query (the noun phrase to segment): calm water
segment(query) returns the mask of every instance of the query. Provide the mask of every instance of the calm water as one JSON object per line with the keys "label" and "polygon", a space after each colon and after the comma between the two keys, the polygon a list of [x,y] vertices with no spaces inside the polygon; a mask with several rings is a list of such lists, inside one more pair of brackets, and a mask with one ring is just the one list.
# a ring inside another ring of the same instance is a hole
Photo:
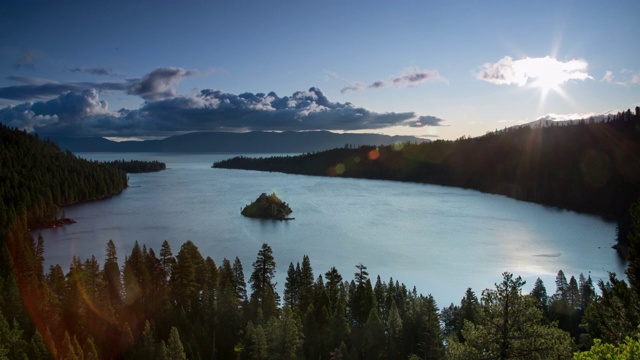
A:
{"label": "calm water", "polygon": [[[148,154],[83,153],[78,156],[98,160],[131,159],[164,161],[169,169],[158,173],[130,174],[129,187],[121,195],[105,200],[65,208],[66,214],[79,222],[70,226],[41,230],[45,240],[47,266],[55,262],[68,267],[73,254],[84,258],[94,255],[103,261],[107,240],[112,239],[116,245],[121,266],[136,240],[159,253],[161,242],[168,239],[175,255],[186,240],[194,241],[204,257],[211,256],[219,266],[223,258],[240,257],[248,278],[257,253],[264,241],[272,246],[277,264],[277,281],[281,292],[289,263],[301,262],[303,255],[309,254],[315,277],[336,266],[345,279],[352,280],[356,263],[366,264],[373,282],[378,274],[386,282],[391,276],[424,294],[432,293],[440,307],[459,302],[468,286],[478,293],[500,281],[505,270],[527,279],[526,289],[530,290],[537,277],[542,277],[550,295],[555,291],[555,276],[560,268],[568,275],[590,274],[595,279],[606,277],[608,270],[623,274],[624,266],[610,247],[614,244],[615,226],[597,218],[468,190],[430,185],[381,181],[315,177],[211,168],[212,162],[233,156],[226,154]],[[262,192],[274,192],[292,207],[294,221],[282,222],[248,219],[240,215],[241,208],[252,201]]]}

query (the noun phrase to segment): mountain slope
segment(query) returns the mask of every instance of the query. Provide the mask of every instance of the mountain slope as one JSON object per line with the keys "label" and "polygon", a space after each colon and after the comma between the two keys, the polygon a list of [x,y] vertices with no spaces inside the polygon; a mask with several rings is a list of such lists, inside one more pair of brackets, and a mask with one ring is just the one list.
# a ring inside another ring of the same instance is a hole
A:
{"label": "mountain slope", "polygon": [[198,132],[175,136],[160,140],[115,142],[100,138],[52,137],[51,140],[55,142],[63,149],[68,149],[74,152],[173,152],[200,153],[217,152],[240,153],[297,153],[319,151],[348,145],[357,147],[363,145],[390,145],[397,142],[422,142],[426,140],[410,136],[392,136],[373,134],[340,134],[324,131],[313,131],[311,132],[258,132],[236,133],[212,132]]}
{"label": "mountain slope", "polygon": [[627,112],[609,122],[538,128],[524,127],[486,135],[482,137],[447,141],[440,140],[421,144],[405,144],[402,149],[392,146],[376,148],[338,149],[301,156],[254,159],[243,157],[216,163],[214,167],[272,171],[309,175],[336,176],[421,182],[475,189],[485,192],[505,195],[513,198],[600,216],[618,221],[619,240],[625,242],[630,223],[628,213],[629,205],[640,196],[640,115]]}

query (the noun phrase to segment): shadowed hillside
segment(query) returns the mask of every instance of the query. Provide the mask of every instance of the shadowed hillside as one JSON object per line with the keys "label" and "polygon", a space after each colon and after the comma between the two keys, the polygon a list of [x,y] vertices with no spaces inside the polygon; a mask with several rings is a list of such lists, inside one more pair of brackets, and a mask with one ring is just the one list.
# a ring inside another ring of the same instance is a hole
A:
{"label": "shadowed hillside", "polygon": [[282,172],[307,175],[347,177],[419,182],[474,189],[485,192],[504,195],[517,199],[601,216],[618,222],[620,240],[624,243],[629,226],[628,208],[640,193],[640,108],[634,114],[628,111],[609,118],[607,122],[592,124],[581,123],[576,125],[541,128],[517,128],[489,134],[476,138],[462,138],[455,141],[437,141],[420,144],[401,144],[379,147],[363,146],[356,149],[344,148],[295,156],[260,158],[238,157],[216,163],[213,167]]}

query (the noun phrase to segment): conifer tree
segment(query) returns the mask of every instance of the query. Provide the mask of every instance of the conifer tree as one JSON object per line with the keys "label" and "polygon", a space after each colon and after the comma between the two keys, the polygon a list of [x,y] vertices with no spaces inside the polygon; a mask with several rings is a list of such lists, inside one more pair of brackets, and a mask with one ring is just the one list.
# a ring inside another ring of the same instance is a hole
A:
{"label": "conifer tree", "polygon": [[121,277],[116,248],[112,240],[109,240],[107,244],[106,255],[105,262],[103,268],[104,279],[107,289],[109,302],[112,308],[119,309],[121,304],[122,286]]}
{"label": "conifer tree", "polygon": [[297,309],[298,304],[299,290],[299,280],[300,274],[296,270],[296,269],[291,261],[287,271],[287,275],[285,281],[284,293],[283,295],[285,304],[293,309]]}
{"label": "conifer tree", "polygon": [[85,342],[83,349],[84,357],[85,360],[99,360],[100,358],[94,342],[92,337],[88,337]]}
{"label": "conifer tree", "polygon": [[400,353],[402,348],[402,344],[403,326],[402,319],[399,313],[395,302],[393,302],[390,310],[389,311],[388,319],[386,324],[387,348],[388,358],[400,358]]}
{"label": "conifer tree", "polygon": [[277,296],[275,290],[275,285],[272,281],[275,275],[276,264],[273,256],[271,247],[265,242],[258,253],[257,259],[253,264],[253,271],[249,281],[251,285],[252,292],[251,297],[251,305],[254,315],[259,307],[262,311],[264,316],[268,319],[276,314],[277,304],[276,300]]}
{"label": "conifer tree", "polygon": [[546,323],[541,311],[537,306],[535,298],[521,295],[521,289],[525,282],[519,277],[515,278],[509,273],[504,273],[502,282],[496,285],[495,291],[488,289],[483,292],[482,301],[482,308],[475,323],[466,322],[462,333],[466,341],[462,343],[452,341],[450,345],[451,358],[456,359],[470,359],[483,357],[498,359],[527,358],[570,358],[572,352],[573,344],[568,334]]}
{"label": "conifer tree", "polygon": [[61,359],[68,360],[79,360],[79,357],[76,355],[74,347],[73,347],[71,339],[68,332],[66,330],[65,332],[59,355]]}
{"label": "conifer tree", "polygon": [[299,318],[286,304],[282,309],[280,316],[275,316],[271,317],[268,323],[268,338],[269,354],[274,357],[280,359],[296,359],[300,353],[303,343],[302,326]]}
{"label": "conifer tree", "polygon": [[215,331],[215,337],[217,354],[221,358],[231,358],[233,355],[233,350],[235,345],[239,340],[238,333],[242,330],[241,315],[239,306],[237,290],[234,280],[234,273],[230,261],[225,258],[222,263],[219,269],[218,274],[217,301]]}
{"label": "conifer tree", "polygon": [[343,288],[342,284],[343,278],[335,267],[331,267],[331,269],[325,273],[326,286],[327,295],[328,295],[331,306],[329,310],[333,312],[338,303],[341,299],[343,294]]}
{"label": "conifer tree", "polygon": [[248,300],[247,295],[246,282],[242,264],[239,258],[236,256],[232,267],[234,276],[234,282],[236,286],[236,294],[237,292],[239,302],[244,305]]}
{"label": "conifer tree", "polygon": [[309,257],[306,255],[304,255],[300,271],[298,287],[299,289],[299,307],[302,313],[306,312],[307,308],[312,302],[313,298],[314,276]]}
{"label": "conifer tree", "polygon": [[182,343],[180,337],[177,327],[171,327],[166,354],[166,360],[187,360],[186,354]]}
{"label": "conifer tree", "polygon": [[[43,338],[40,333],[40,332],[36,330],[31,339],[29,348],[29,359],[48,360],[53,359],[53,357],[47,348]],[[0,359],[2,358],[1,349],[0,351]]]}
{"label": "conifer tree", "polygon": [[538,277],[530,294],[537,302],[538,307],[543,311],[543,314],[547,315],[548,310],[549,298],[547,294],[546,288],[543,281]]}
{"label": "conifer tree", "polygon": [[384,326],[379,316],[377,308],[373,307],[370,312],[367,320],[364,326],[364,333],[362,353],[364,353],[366,358],[375,358],[383,354],[385,350],[385,331]]}

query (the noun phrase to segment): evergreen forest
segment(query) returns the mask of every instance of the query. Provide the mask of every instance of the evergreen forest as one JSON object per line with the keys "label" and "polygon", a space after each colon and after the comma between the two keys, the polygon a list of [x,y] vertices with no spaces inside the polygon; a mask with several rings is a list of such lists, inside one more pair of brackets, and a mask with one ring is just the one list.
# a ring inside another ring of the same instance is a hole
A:
{"label": "evergreen forest", "polygon": [[319,176],[333,176],[418,182],[473,189],[484,192],[504,195],[520,200],[597,215],[617,222],[620,248],[625,249],[631,222],[629,207],[640,195],[640,106],[633,112],[629,110],[610,116],[601,123],[589,118],[579,124],[538,128],[516,127],[494,132],[475,138],[463,137],[455,141],[439,140],[419,144],[405,143],[377,147],[369,146],[353,147],[348,144],[343,148],[294,156],[281,156],[262,158],[237,157],[215,163],[213,167],[279,172]]}
{"label": "evergreen forest", "polygon": [[[612,273],[608,280],[594,283],[587,275],[558,272],[553,293],[538,279],[530,293],[523,292],[524,281],[516,274],[504,273],[492,288],[477,293],[468,288],[458,304],[439,307],[432,295],[424,295],[397,280],[373,278],[365,264],[354,264],[353,273],[341,274],[335,268],[314,270],[308,255],[295,264],[276,264],[271,247],[263,243],[246,274],[240,259],[215,259],[203,255],[190,240],[173,250],[167,240],[156,250],[136,242],[130,254],[118,254],[112,240],[105,245],[105,261],[101,265],[94,256],[44,268],[45,238],[32,236],[30,230],[57,217],[61,206],[115,195],[127,186],[126,173],[111,165],[83,160],[49,142],[17,130],[1,127],[0,276],[0,359],[550,359],[633,358],[640,349],[639,331],[640,315],[640,201],[629,200],[627,207],[628,267],[625,280]],[[326,154],[364,157],[348,157],[330,167],[346,176],[350,165],[366,174],[377,175],[372,164],[377,160],[382,174],[398,164],[388,159],[404,152],[435,161],[420,162],[402,154],[406,167],[452,166],[445,154],[462,156],[462,150],[478,142],[493,140],[512,146],[520,139],[532,137],[532,149],[537,142],[559,143],[555,128],[536,130],[521,129],[474,139],[431,143],[442,147],[438,163],[422,145],[402,144],[387,148],[338,149]],[[585,170],[579,178],[567,163],[566,182],[591,186],[596,200],[602,198],[614,180],[629,194],[637,190],[636,170],[631,163],[638,143],[630,140],[640,131],[627,125],[638,122],[638,114],[618,125],[633,135],[626,136],[614,126],[619,118],[605,124],[580,124],[570,131],[592,134],[606,133],[610,141],[618,140],[619,164],[608,147],[593,148],[597,162],[586,155],[582,166],[588,170],[609,169],[593,173]],[[505,187],[530,197],[531,188],[509,182],[533,171],[534,162],[522,153],[522,171],[505,177]],[[541,199],[554,191],[545,189],[556,175],[538,170],[539,178],[551,177],[536,188]],[[449,178],[483,183],[481,173],[473,178],[456,177],[466,173],[454,167],[449,167]],[[276,271],[286,271],[286,281],[280,293],[274,281]],[[478,171],[491,163],[488,151],[474,162]],[[580,145],[573,144],[554,156],[536,153],[539,157],[562,158]],[[618,198],[601,215],[615,215]],[[585,175],[608,173],[605,181]]]}

